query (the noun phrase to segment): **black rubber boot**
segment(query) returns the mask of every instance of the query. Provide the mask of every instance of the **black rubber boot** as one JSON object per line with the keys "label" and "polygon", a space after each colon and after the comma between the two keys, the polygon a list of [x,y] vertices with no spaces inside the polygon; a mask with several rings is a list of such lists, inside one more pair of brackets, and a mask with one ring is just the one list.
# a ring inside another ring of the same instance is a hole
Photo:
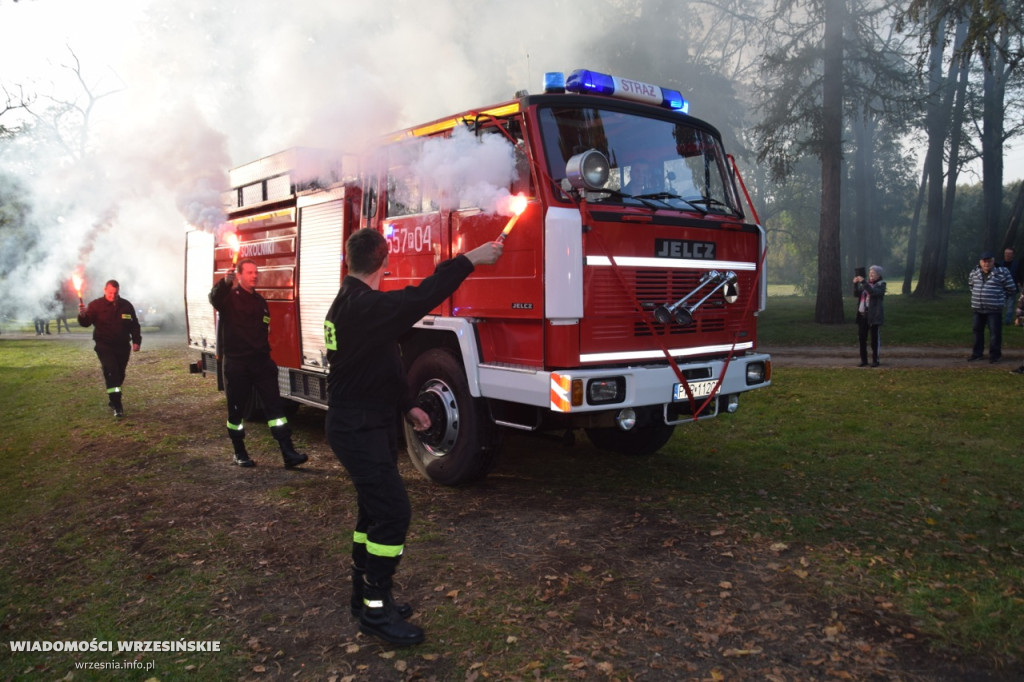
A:
{"label": "black rubber boot", "polygon": [[244,432],[228,429],[229,436],[233,445],[234,453],[234,463],[241,467],[249,468],[255,466],[255,462],[250,457],[246,449],[244,442]]}
{"label": "black rubber boot", "polygon": [[[359,618],[364,604],[365,569],[354,566],[352,568],[352,592],[350,604],[351,614],[353,618]],[[404,619],[408,619],[413,614],[413,610],[410,604],[406,603],[395,603],[395,607],[399,616]]]}
{"label": "black rubber boot", "polygon": [[285,468],[293,468],[306,462],[309,458],[306,454],[297,452],[295,449],[291,439],[291,430],[286,426],[276,426],[271,428],[272,434],[279,444],[283,459]]}
{"label": "black rubber boot", "polygon": [[364,585],[364,599],[362,611],[360,615],[360,631],[366,634],[378,637],[390,643],[401,646],[415,645],[424,641],[426,635],[421,628],[408,622],[400,616],[391,596],[390,581],[385,585],[376,585],[367,581]]}
{"label": "black rubber boot", "polygon": [[124,413],[122,399],[122,395],[120,391],[109,392],[109,405],[113,411],[115,417],[120,418],[124,416]]}

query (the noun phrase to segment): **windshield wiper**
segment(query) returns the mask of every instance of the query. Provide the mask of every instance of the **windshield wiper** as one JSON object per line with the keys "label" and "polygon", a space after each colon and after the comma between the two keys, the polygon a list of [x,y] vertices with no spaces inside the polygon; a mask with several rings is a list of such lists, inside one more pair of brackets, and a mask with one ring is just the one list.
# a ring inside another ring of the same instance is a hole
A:
{"label": "windshield wiper", "polygon": [[731,213],[735,213],[734,209],[727,204],[709,196],[707,196],[699,199],[685,200],[692,205],[704,204],[709,209],[716,206],[728,209]]}
{"label": "windshield wiper", "polygon": [[661,201],[665,204],[667,199],[672,199],[680,201],[686,204],[695,210],[705,213],[708,212],[698,208],[695,204],[701,202],[695,202],[685,199],[681,196],[670,192],[658,192],[656,193],[651,193],[638,195],[634,195],[633,198],[640,200],[648,199]]}
{"label": "windshield wiper", "polygon": [[635,199],[641,202],[646,207],[652,210],[657,210],[659,207],[648,200],[657,197],[652,195],[641,195],[637,196],[617,190],[608,188],[600,188],[602,189],[588,190],[591,192],[608,194],[617,198]]}

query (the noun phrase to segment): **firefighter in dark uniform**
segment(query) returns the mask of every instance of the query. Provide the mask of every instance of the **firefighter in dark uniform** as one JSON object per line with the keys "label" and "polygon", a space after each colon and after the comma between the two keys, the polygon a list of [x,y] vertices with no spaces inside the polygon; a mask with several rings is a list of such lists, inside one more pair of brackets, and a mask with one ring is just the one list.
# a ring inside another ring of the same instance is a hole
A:
{"label": "firefighter in dark uniform", "polygon": [[131,303],[119,296],[119,282],[110,279],[104,286],[104,296],[91,301],[88,305],[79,303],[78,323],[83,327],[94,326],[93,338],[104,376],[109,406],[113,411],[115,417],[124,417],[122,387],[128,362],[132,351],[139,351],[141,343],[141,332],[135,308]]}
{"label": "firefighter in dark uniform", "polygon": [[272,434],[279,444],[285,467],[292,468],[307,461],[307,454],[296,452],[291,437],[291,430],[283,410],[278,385],[278,368],[271,358],[268,334],[270,321],[268,303],[256,290],[258,267],[252,260],[244,259],[221,280],[215,284],[209,296],[210,302],[219,313],[224,383],[228,409],[227,431],[234,449],[234,462],[243,468],[256,466],[245,448],[244,413],[253,390],[258,397]]}
{"label": "firefighter in dark uniform", "polygon": [[411,516],[409,499],[397,465],[398,414],[403,414],[418,431],[430,428],[430,417],[412,401],[397,343],[398,337],[451,294],[478,264],[494,264],[502,253],[502,244],[493,241],[438,265],[434,273],[417,286],[382,293],[379,288],[387,264],[388,246],[383,236],[371,228],[354,231],[347,242],[345,256],[349,271],[325,319],[325,337],[329,367],[328,383],[329,405],[325,425],[328,442],[343,466],[349,471],[357,493],[358,512],[352,547],[352,612],[360,618],[360,630],[400,646],[423,642],[424,630],[405,621],[412,611],[408,604],[396,604],[391,596],[392,578],[402,555]]}

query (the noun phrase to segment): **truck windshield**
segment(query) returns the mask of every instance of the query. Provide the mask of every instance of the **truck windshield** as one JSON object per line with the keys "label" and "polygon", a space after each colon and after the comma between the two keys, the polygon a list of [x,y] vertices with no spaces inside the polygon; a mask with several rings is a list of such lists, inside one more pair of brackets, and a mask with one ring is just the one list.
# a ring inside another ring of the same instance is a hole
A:
{"label": "truck windshield", "polygon": [[544,148],[550,175],[559,184],[566,176],[566,162],[574,155],[594,148],[606,156],[610,165],[609,179],[605,186],[607,193],[597,191],[587,200],[712,213],[740,214],[732,185],[728,178],[724,152],[719,140],[708,131],[681,120],[648,117],[635,113],[595,108],[552,108],[539,111]]}

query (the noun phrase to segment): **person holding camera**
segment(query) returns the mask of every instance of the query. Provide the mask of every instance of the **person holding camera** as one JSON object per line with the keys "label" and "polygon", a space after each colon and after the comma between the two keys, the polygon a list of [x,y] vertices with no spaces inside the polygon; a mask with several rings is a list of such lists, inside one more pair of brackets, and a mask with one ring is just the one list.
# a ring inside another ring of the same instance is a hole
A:
{"label": "person holding camera", "polygon": [[858,337],[860,357],[860,367],[868,366],[867,343],[870,335],[872,360],[871,367],[879,367],[880,339],[880,327],[884,321],[884,307],[883,302],[886,289],[882,268],[877,265],[871,265],[865,278],[859,274],[853,278],[855,295],[858,299],[857,313]]}

